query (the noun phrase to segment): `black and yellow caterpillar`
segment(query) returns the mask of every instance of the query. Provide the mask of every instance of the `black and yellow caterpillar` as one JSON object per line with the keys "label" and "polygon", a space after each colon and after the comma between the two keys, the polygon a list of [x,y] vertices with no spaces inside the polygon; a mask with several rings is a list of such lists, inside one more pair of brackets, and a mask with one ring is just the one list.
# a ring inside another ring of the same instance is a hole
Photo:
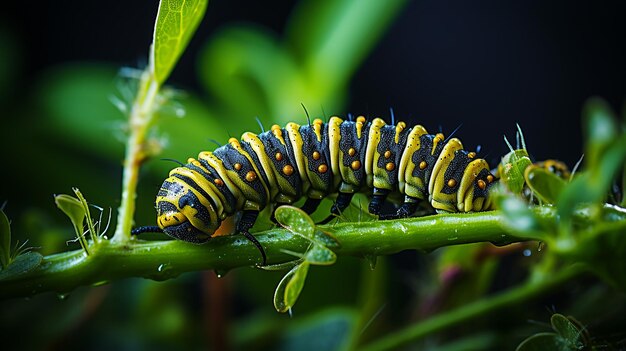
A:
{"label": "black and yellow caterpillar", "polygon": [[[259,243],[249,232],[260,211],[271,205],[291,204],[306,196],[306,201],[302,208],[308,213],[314,212],[322,199],[331,194],[338,193],[331,216],[339,214],[348,207],[355,192],[373,189],[368,211],[378,216],[388,193],[397,192],[404,195],[404,201],[396,212],[384,218],[397,218],[410,216],[415,212],[420,201],[428,201],[434,209],[450,212],[484,211],[492,207],[489,190],[496,180],[485,160],[478,158],[475,152],[466,152],[458,138],[445,139],[441,133],[431,135],[420,124],[408,129],[404,122],[389,126],[379,117],[368,123],[364,117],[359,117],[354,121],[346,121],[334,116],[326,123],[318,118],[305,126],[290,122],[283,128],[277,125],[259,135],[249,132],[243,134],[240,141],[234,138],[212,152],[202,151],[196,159],[190,158],[187,164],[172,170],[158,192],[156,202],[158,227],[167,234],[177,239],[200,244],[210,239],[225,218],[244,211],[236,229],[259,247],[265,264],[265,254]],[[137,232],[148,231],[138,227]]]}

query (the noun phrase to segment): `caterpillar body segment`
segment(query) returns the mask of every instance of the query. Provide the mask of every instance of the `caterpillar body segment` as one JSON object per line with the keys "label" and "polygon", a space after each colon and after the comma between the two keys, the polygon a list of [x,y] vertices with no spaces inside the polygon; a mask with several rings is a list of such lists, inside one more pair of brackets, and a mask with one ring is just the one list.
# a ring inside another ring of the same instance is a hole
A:
{"label": "caterpillar body segment", "polygon": [[241,140],[231,138],[228,143],[212,152],[202,151],[196,159],[190,158],[186,165],[173,169],[157,194],[157,224],[167,234],[181,240],[198,243],[209,240],[224,219],[243,210],[243,214],[237,228],[261,250],[265,263],[265,255],[259,243],[248,231],[254,223],[259,212],[268,206],[276,207],[282,204],[291,204],[303,197],[308,198],[302,209],[311,214],[324,197],[338,192],[337,199],[331,210],[332,215],[339,215],[348,206],[355,192],[371,191],[372,197],[369,207],[370,213],[380,215],[380,208],[390,193],[403,194],[404,202],[394,214],[380,217],[393,218],[410,216],[416,209],[419,202],[426,201],[438,210],[450,212],[484,211],[493,207],[488,191],[496,181],[486,161],[477,157],[475,152],[464,151],[461,141],[455,138],[446,140],[442,134],[430,134],[420,125],[409,127],[402,121],[392,126],[377,118],[368,123],[363,116],[353,121],[344,121],[338,117],[332,117],[326,124],[318,118],[308,125],[289,123],[283,128],[277,125],[258,135],[248,132],[243,134]]}

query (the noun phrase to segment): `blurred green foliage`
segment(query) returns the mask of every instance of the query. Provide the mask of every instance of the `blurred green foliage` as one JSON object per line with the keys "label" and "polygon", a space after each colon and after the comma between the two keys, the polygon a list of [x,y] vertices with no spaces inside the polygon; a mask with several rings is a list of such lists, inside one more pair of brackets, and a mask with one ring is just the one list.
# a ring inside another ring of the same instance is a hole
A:
{"label": "blurred green foliage", "polygon": [[[70,295],[43,295],[28,299],[0,302],[1,329],[24,349],[157,349],[220,348],[216,331],[232,349],[303,350],[340,350],[350,348],[427,317],[450,310],[524,280],[546,254],[534,243],[501,248],[486,243],[446,248],[427,256],[404,252],[392,258],[379,258],[374,271],[364,260],[343,257],[330,269],[311,269],[292,317],[276,313],[270,301],[282,273],[243,268],[217,280],[211,272],[190,273],[169,281],[126,280],[102,287],[78,289]],[[169,89],[169,102],[161,109],[151,138],[162,151],[160,157],[183,160],[213,146],[210,138],[222,142],[245,131],[256,129],[255,116],[265,125],[306,120],[300,102],[316,115],[339,110],[345,105],[350,79],[404,4],[402,0],[381,2],[303,0],[295,10],[281,37],[257,25],[231,25],[208,37],[198,60],[197,73],[206,96]],[[138,77],[135,71],[106,64],[80,62],[52,67],[32,83],[36,88],[6,110],[13,118],[0,129],[0,147],[7,151],[3,197],[7,198],[13,234],[22,241],[27,237],[46,254],[77,248],[69,223],[55,210],[51,194],[77,186],[102,208],[118,208],[121,167],[126,120],[122,110],[133,102]],[[624,158],[623,128],[597,100],[591,105],[589,135],[586,170],[592,170],[561,190],[540,180],[537,189],[546,188],[544,202],[556,201],[559,214],[572,220],[570,228],[547,227],[528,209],[509,212],[516,221],[528,219],[531,227],[515,227],[531,236],[538,235],[570,262],[583,261],[613,286],[624,289],[624,226],[604,219],[612,214],[600,210],[588,216],[608,223],[594,228],[579,228],[573,205],[582,201],[601,203]],[[572,312],[580,321],[595,321],[593,327],[608,336],[624,324],[624,297],[592,278],[570,284],[556,300],[513,306],[489,319],[485,318],[426,338],[413,346],[444,350],[512,348],[539,328],[524,321],[548,315],[545,305]],[[173,164],[153,158],[143,168],[135,219],[142,225],[154,222],[154,193]],[[15,97],[11,89],[18,79],[19,51],[12,37],[0,29],[0,52],[8,53],[0,63],[0,101],[4,103]]]}

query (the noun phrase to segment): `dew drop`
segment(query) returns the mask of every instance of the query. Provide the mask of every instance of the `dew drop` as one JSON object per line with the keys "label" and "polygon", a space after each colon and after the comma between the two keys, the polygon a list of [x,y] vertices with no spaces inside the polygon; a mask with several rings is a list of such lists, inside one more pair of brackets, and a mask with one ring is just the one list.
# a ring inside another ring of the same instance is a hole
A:
{"label": "dew drop", "polygon": [[527,249],[523,250],[523,255],[526,257],[528,257],[532,255],[532,253],[530,249]]}
{"label": "dew drop", "polygon": [[67,300],[65,299],[69,298],[70,294],[68,293],[57,293],[57,298],[60,300]]}
{"label": "dew drop", "polygon": [[217,278],[221,278],[225,276],[228,272],[228,270],[226,269],[215,269],[214,272],[216,274]]}

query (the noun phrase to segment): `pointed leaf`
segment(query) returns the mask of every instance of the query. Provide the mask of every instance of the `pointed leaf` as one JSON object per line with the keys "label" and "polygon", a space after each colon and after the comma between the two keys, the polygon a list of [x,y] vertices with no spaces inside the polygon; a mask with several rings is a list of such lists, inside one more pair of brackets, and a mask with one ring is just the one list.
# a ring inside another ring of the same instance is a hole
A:
{"label": "pointed leaf", "polygon": [[525,183],[524,174],[525,169],[532,164],[527,151],[524,149],[520,149],[510,152],[502,158],[501,162],[498,167],[498,172],[502,182],[505,184],[510,191],[516,194],[522,193],[521,192]]}
{"label": "pointed leaf", "polygon": [[307,262],[313,265],[331,265],[335,263],[337,257],[335,253],[326,247],[316,243],[311,246],[311,247],[307,252],[305,258]]}
{"label": "pointed leaf", "polygon": [[314,236],[314,240],[325,246],[329,248],[340,248],[341,246],[339,242],[331,233],[319,230],[315,230]]}
{"label": "pointed leaf", "polygon": [[155,26],[150,58],[151,67],[155,78],[159,85],[163,84],[170,74],[175,65],[182,54],[195,31],[202,19],[206,10],[208,0],[162,0],[160,3]]}
{"label": "pointed leaf", "polygon": [[275,217],[278,223],[293,233],[301,235],[309,239],[313,238],[315,231],[315,225],[312,219],[301,209],[291,206],[281,206],[275,210]]}
{"label": "pointed leaf", "polygon": [[26,273],[32,270],[41,264],[43,257],[40,253],[31,251],[20,255],[10,264],[7,268],[0,271],[0,280],[5,280],[11,279],[18,276]]}
{"label": "pointed leaf", "polygon": [[555,174],[543,168],[532,165],[526,168],[524,176],[529,187],[538,198],[545,203],[554,204],[558,198],[567,183]]}
{"label": "pointed leaf", "polygon": [[0,264],[4,270],[10,263],[10,255],[11,235],[10,224],[8,219],[5,213],[0,209]]}
{"label": "pointed leaf", "polygon": [[584,344],[582,340],[583,334],[581,330],[573,323],[566,317],[560,314],[556,313],[551,316],[551,323],[554,330],[561,336],[565,343],[570,346],[574,350],[579,350],[583,348]]}
{"label": "pointed leaf", "polygon": [[293,307],[303,287],[308,271],[309,263],[305,261],[301,264],[295,267],[284,276],[276,289],[274,297],[274,306],[278,312],[286,312]]}
{"label": "pointed leaf", "polygon": [[82,236],[83,222],[86,216],[85,210],[81,202],[77,199],[69,195],[63,194],[55,196],[55,202],[58,208],[62,210],[70,219],[75,229],[77,236]]}

